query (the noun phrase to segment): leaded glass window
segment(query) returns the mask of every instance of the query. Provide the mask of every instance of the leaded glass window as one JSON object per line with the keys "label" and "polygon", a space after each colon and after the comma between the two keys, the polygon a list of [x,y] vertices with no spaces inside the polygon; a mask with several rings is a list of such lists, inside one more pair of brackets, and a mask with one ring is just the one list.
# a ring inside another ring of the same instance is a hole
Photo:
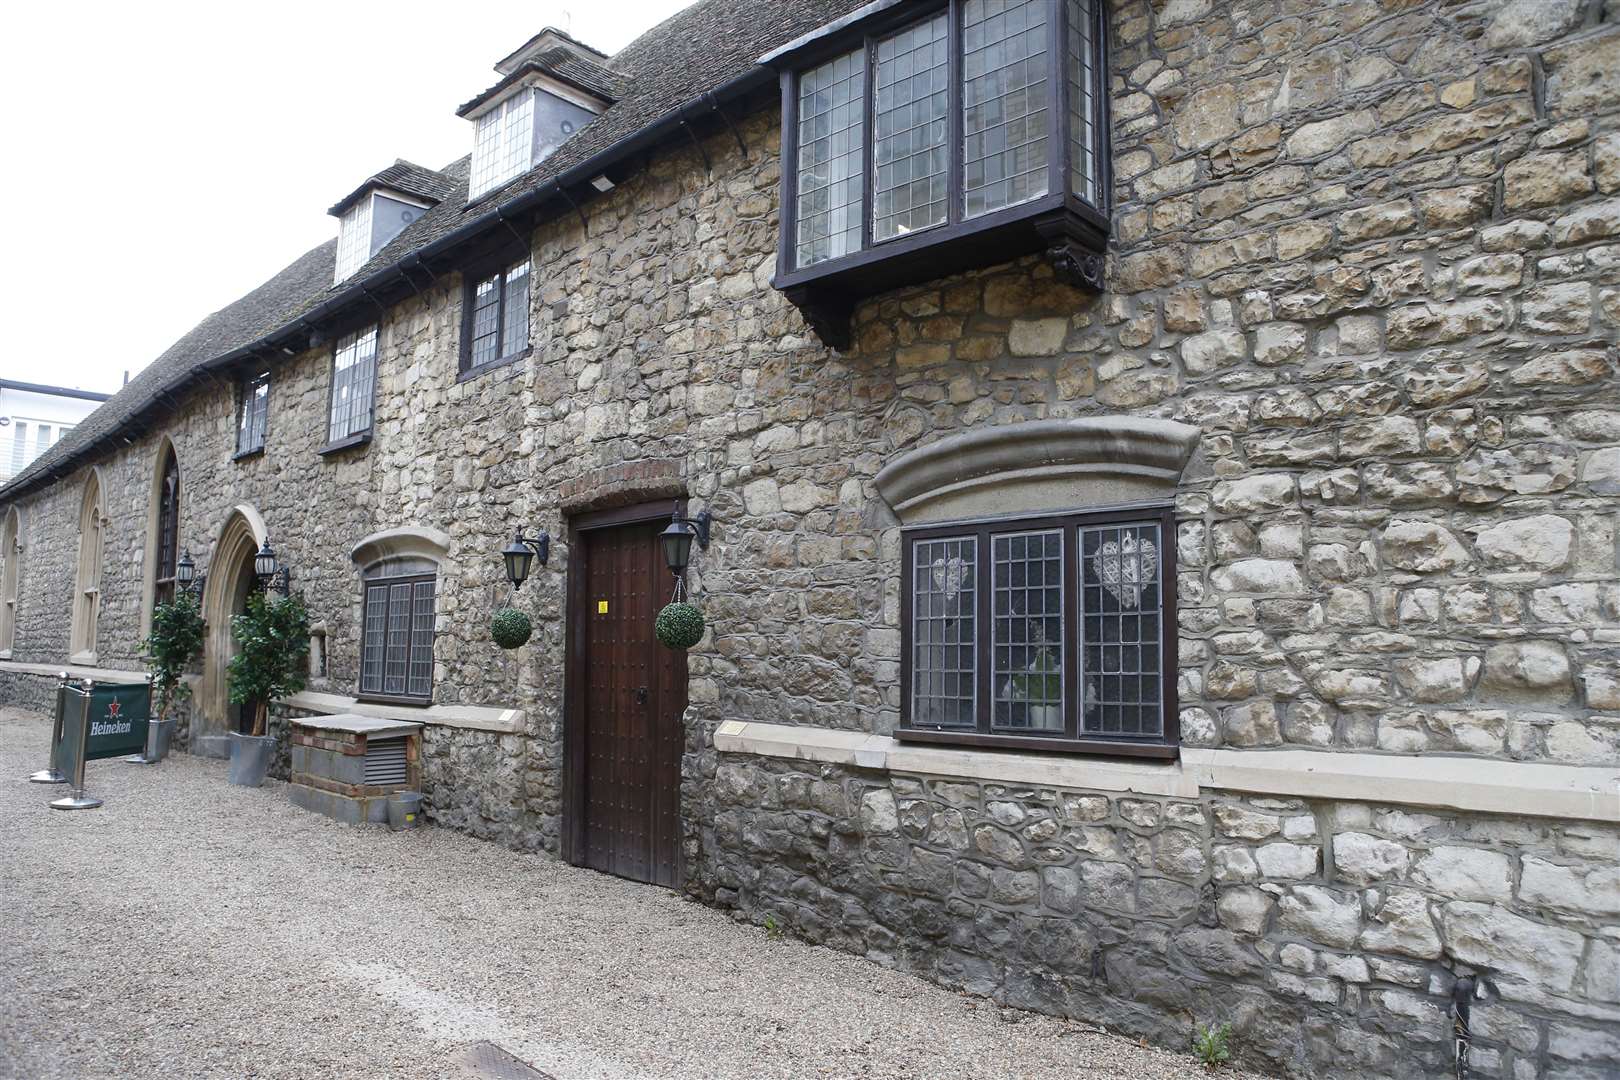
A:
{"label": "leaded glass window", "polygon": [[963,41],[963,183],[966,216],[972,217],[1047,193],[1047,0],[969,0],[964,6]]}
{"label": "leaded glass window", "polygon": [[530,327],[529,310],[530,261],[526,259],[488,276],[470,279],[463,370],[475,368],[518,356],[528,348]]}
{"label": "leaded glass window", "polygon": [[[784,152],[795,167],[784,171],[784,239],[779,269],[784,277],[817,266],[816,281],[839,270],[819,267],[890,242],[906,249],[953,239],[986,217],[985,229],[1020,218],[999,213],[1027,203],[1030,218],[1061,210],[1085,218],[1098,250],[1106,237],[1106,77],[1103,10],[1098,0],[947,0],[918,17],[919,3],[880,11],[840,36],[859,46],[827,56],[838,37],[804,46],[805,67],[794,70],[784,57]],[[903,243],[903,238],[938,229],[936,240]]]}
{"label": "leaded glass window", "polygon": [[433,646],[435,614],[436,568],[427,560],[401,559],[378,564],[365,573],[362,621],[360,694],[364,696],[431,701],[433,680]]}
{"label": "leaded glass window", "polygon": [[945,222],[948,195],[947,166],[947,125],[949,64],[946,15],[941,14],[877,43],[874,82],[874,208],[873,239],[880,240]]}
{"label": "leaded glass window", "polygon": [[164,455],[158,490],[158,519],[154,603],[165,603],[174,600],[179,535],[180,493],[180,476],[174,451],[170,446]]}
{"label": "leaded glass window", "polygon": [[335,351],[332,382],[328,442],[332,443],[369,431],[372,425],[373,404],[375,387],[378,328],[373,326],[339,338]]}
{"label": "leaded glass window", "polygon": [[864,176],[864,140],[865,62],[863,50],[855,50],[804,73],[799,80],[798,181],[796,256],[798,265],[805,266],[856,251],[860,247]]}
{"label": "leaded glass window", "polygon": [[975,646],[977,617],[976,538],[955,537],[916,542],[912,570],[913,627],[911,656],[912,684],[912,715],[925,723],[951,728],[973,726],[976,683]]}
{"label": "leaded glass window", "polygon": [[237,454],[247,454],[263,449],[266,441],[268,410],[269,373],[265,372],[245,381],[242,385],[238,408]]}
{"label": "leaded glass window", "polygon": [[528,170],[533,164],[535,149],[534,108],[534,90],[524,89],[493,107],[475,121],[475,143],[469,179],[469,198],[475,198]]}
{"label": "leaded glass window", "polygon": [[1174,555],[1166,546],[1175,524],[1168,509],[1096,512],[906,530],[902,600],[904,651],[902,737],[1013,746],[1166,755],[1176,742],[1173,597],[1165,597],[1166,583],[1174,581]]}
{"label": "leaded glass window", "polygon": [[370,245],[372,210],[372,197],[369,192],[363,196],[341,216],[335,266],[335,282],[341,282],[349,277],[369,260],[371,253]]}

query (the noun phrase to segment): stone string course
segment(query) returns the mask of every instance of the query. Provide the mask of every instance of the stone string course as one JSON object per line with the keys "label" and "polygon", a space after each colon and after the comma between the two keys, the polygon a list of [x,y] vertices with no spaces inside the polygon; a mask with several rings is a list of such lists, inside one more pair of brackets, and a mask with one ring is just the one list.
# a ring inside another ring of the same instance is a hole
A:
{"label": "stone string course", "polygon": [[[896,454],[971,428],[1035,419],[1126,414],[1183,420],[1204,436],[1177,497],[1182,733],[1188,744],[1253,749],[1288,746],[1594,765],[1620,763],[1620,378],[1620,13],[1600,0],[1116,1],[1112,12],[1115,239],[1102,296],[1071,290],[1035,257],[878,297],[859,308],[851,352],[825,350],[771,284],[778,233],[778,117],[768,107],[740,123],[747,160],[728,137],[663,153],[605,197],[535,231],[534,348],[528,360],[458,383],[461,282],[454,276],[391,310],[380,335],[375,436],[369,445],[320,458],[331,354],[314,349],[275,367],[266,452],[233,462],[231,390],[200,386],[164,424],[98,462],[109,515],[97,663],[136,668],[145,596],[145,533],[161,436],[174,440],[182,473],[182,542],[204,565],[233,505],[255,506],[327,637],[328,671],[310,689],[352,695],[357,681],[360,592],[352,544],[385,527],[436,527],[452,538],[436,601],[435,701],[525,709],[519,735],[428,727],[421,755],[430,819],[517,847],[559,850],[567,516],[682,493],[718,521],[691,579],[712,629],[691,655],[682,802],[687,889],[702,899],[1004,1001],[1103,1021],[1181,1047],[1190,1024],[1232,1019],[1243,1058],[1304,1076],[1448,1075],[1449,988],[1458,974],[1482,975],[1472,1076],[1592,1080],[1620,1069],[1616,830],[1345,803],[1110,798],[1087,792],[1021,791],[716,755],[712,729],[729,718],[891,732],[900,711],[899,529],[871,479]],[[60,664],[66,655],[83,471],[29,497],[15,659]],[[497,556],[518,523],[553,534],[552,560],[514,597]],[[508,654],[487,639],[490,613],[511,602],[535,617],[534,640]]]}

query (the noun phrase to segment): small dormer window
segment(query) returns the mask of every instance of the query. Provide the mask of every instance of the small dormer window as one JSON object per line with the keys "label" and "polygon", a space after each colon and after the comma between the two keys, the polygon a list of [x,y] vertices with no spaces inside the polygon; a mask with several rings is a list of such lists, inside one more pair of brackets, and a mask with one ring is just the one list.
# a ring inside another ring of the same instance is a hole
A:
{"label": "small dormer window", "polygon": [[327,212],[340,220],[334,279],[339,284],[354,274],[420,216],[451,193],[456,185],[441,173],[399,159],[394,164],[372,176]]}
{"label": "small dormer window", "polygon": [[370,258],[371,210],[371,199],[367,197],[357,201],[340,219],[339,241],[336,259],[335,280],[341,282],[358,270]]}
{"label": "small dormer window", "polygon": [[605,64],[607,57],[548,27],[495,66],[502,80],[459,108],[458,115],[475,123],[474,147],[469,178],[469,198],[476,199],[535,167],[618,97],[620,76]]}
{"label": "small dormer window", "polygon": [[520,92],[495,106],[477,119],[475,141],[468,195],[475,197],[526,171],[532,160],[534,131],[533,116],[534,96],[533,92]]}

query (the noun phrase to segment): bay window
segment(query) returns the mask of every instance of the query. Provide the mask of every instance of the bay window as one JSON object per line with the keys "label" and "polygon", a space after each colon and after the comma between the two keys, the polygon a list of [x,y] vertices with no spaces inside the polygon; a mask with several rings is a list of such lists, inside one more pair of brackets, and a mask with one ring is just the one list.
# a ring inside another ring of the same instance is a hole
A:
{"label": "bay window", "polygon": [[1046,248],[1064,278],[1095,289],[1101,287],[1101,256],[1108,236],[1107,95],[1103,0],[951,0],[947,3],[885,7],[863,19],[800,39],[765,59],[782,70],[783,132],[783,229],[775,281],[829,345],[847,347],[849,314],[860,297]]}
{"label": "bay window", "polygon": [[1174,520],[1168,507],[1073,514],[910,529],[904,535],[902,606],[903,670],[901,739],[1156,757],[1173,756],[1179,732],[1175,709]]}

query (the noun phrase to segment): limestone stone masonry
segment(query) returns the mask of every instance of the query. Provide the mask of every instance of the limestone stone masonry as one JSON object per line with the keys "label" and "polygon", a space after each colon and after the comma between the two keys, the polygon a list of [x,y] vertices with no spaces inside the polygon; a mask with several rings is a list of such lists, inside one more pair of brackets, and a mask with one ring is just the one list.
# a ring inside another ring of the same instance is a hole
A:
{"label": "limestone stone masonry", "polygon": [[[387,312],[381,333],[372,442],[322,458],[331,346],[276,364],[264,454],[234,461],[232,388],[200,384],[165,420],[97,463],[108,511],[97,664],[138,668],[146,534],[161,438],[173,440],[182,474],[182,543],[204,564],[235,506],[255,508],[328,638],[318,693],[355,693],[361,596],[353,545],[388,527],[436,528],[451,537],[437,597],[434,702],[524,710],[518,733],[428,725],[420,752],[430,820],[515,846],[559,851],[568,515],[679,494],[717,519],[690,581],[712,628],[691,654],[682,804],[686,888],[698,898],[1006,1003],[1092,1019],[1180,1047],[1193,1025],[1231,1020],[1242,1060],[1309,1077],[1451,1076],[1454,980],[1478,975],[1470,1077],[1596,1080],[1620,1068],[1620,831],[1608,824],[1218,792],[1191,800],[993,784],[716,753],[712,731],[731,718],[887,734],[900,710],[900,530],[872,479],[895,456],[952,434],[1029,420],[1132,415],[1192,424],[1202,440],[1176,495],[1181,733],[1187,746],[1472,757],[1571,766],[1620,766],[1620,356],[1620,10],[1602,0],[1118,0],[1110,5],[1115,203],[1106,292],[1078,292],[1035,256],[870,299],[857,310],[851,351],[827,350],[772,285],[778,236],[779,114],[768,106],[738,122],[747,157],[729,136],[661,152],[608,195],[534,231],[533,352],[525,361],[458,382],[462,282],[453,275]],[[14,661],[64,663],[84,469],[28,497]],[[514,598],[497,555],[519,524],[556,537],[550,562]],[[534,639],[508,654],[488,640],[490,613],[511,602],[534,616]],[[32,692],[0,673],[0,701]]]}

